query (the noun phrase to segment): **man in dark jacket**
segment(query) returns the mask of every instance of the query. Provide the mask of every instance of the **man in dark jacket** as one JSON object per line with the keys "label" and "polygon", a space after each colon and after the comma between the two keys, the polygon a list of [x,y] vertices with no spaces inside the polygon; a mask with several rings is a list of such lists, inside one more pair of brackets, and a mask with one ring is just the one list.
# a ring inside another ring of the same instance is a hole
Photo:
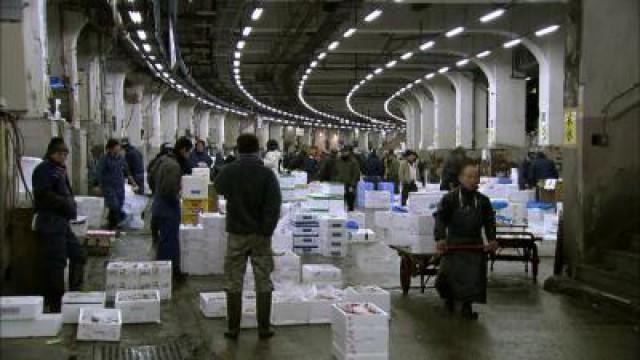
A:
{"label": "man in dark jacket", "polygon": [[43,280],[45,301],[49,311],[59,313],[61,306],[61,299],[65,291],[64,272],[68,259],[70,263],[69,276],[69,290],[74,291],[81,291],[84,277],[84,269],[87,259],[86,253],[71,230],[69,221],[76,218],[76,205],[66,170],[65,162],[69,151],[62,138],[54,137],[49,143],[44,161],[35,168],[32,177],[35,212],[36,210],[35,230],[40,241],[41,263],[40,273]]}
{"label": "man in dark jacket", "polygon": [[213,161],[209,155],[206,150],[206,145],[204,140],[201,139],[196,142],[195,150],[191,152],[190,157],[191,167],[193,168],[200,167],[204,167],[211,168]]}
{"label": "man in dark jacket", "polygon": [[445,161],[442,171],[442,179],[440,187],[441,190],[446,190],[448,191],[459,186],[458,174],[459,174],[461,165],[465,160],[465,150],[461,147],[457,147],[451,152]]}
{"label": "man in dark jacket", "polygon": [[127,165],[128,173],[133,179],[137,188],[136,191],[137,194],[144,194],[144,162],[143,157],[141,152],[130,144],[128,139],[122,139],[123,149],[125,152],[125,158]]}
{"label": "man in dark jacket", "polygon": [[152,217],[158,226],[159,234],[159,241],[156,256],[157,260],[172,260],[173,275],[179,281],[183,279],[180,270],[180,259],[179,230],[181,217],[180,200],[181,180],[184,173],[185,163],[189,162],[189,153],[193,146],[190,140],[184,136],[177,140],[172,153],[160,158],[152,170],[150,176],[155,183],[152,210]]}
{"label": "man in dark jacket", "polygon": [[303,166],[303,171],[307,172],[307,178],[308,182],[315,181],[319,170],[318,159],[317,161],[318,152],[318,148],[312,145],[308,150],[305,158]]}
{"label": "man in dark jacket", "polygon": [[546,157],[546,155],[542,152],[538,152],[536,159],[533,162],[531,166],[531,179],[533,186],[537,185],[539,181],[549,179],[556,179],[559,177],[557,169],[554,162]]}
{"label": "man in dark jacket", "polygon": [[260,338],[268,338],[274,335],[270,323],[271,299],[273,288],[270,276],[274,266],[271,245],[271,238],[279,219],[281,203],[281,195],[278,180],[273,171],[265,167],[259,156],[259,140],[252,134],[242,134],[236,139],[239,156],[235,162],[225,166],[216,178],[215,185],[216,191],[227,199],[226,229],[229,234],[224,267],[227,298],[227,310],[228,330],[224,336],[235,340],[239,334],[242,306],[243,279],[246,269],[247,258],[251,260],[255,280],[258,332]]}
{"label": "man in dark jacket", "polygon": [[127,218],[123,211],[124,199],[125,174],[127,173],[127,164],[120,154],[121,147],[119,142],[115,139],[109,139],[106,146],[106,152],[100,160],[98,166],[97,174],[99,182],[105,201],[105,206],[109,209],[108,218],[108,229],[115,229],[121,227]]}
{"label": "man in dark jacket", "polygon": [[356,188],[357,184],[360,179],[360,167],[356,158],[353,153],[353,149],[350,145],[345,145],[337,158],[333,162],[334,167],[331,176],[331,181],[341,183],[345,185],[345,194],[344,196],[348,211],[355,211]]}
{"label": "man in dark jacket", "polygon": [[375,184],[374,185],[377,189],[377,184],[382,181],[385,173],[383,163],[377,155],[375,150],[373,150],[366,159],[364,163],[364,180]]}
{"label": "man in dark jacket", "polygon": [[519,189],[522,190],[528,189],[532,187],[531,172],[531,165],[532,167],[531,161],[534,157],[534,153],[530,152],[529,151],[519,166],[518,171],[518,181]]}

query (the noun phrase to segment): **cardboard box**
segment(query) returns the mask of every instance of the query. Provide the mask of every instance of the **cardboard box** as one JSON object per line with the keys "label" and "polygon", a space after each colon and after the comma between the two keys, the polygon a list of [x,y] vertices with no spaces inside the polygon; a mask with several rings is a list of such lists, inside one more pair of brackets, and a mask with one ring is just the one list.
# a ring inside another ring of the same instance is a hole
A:
{"label": "cardboard box", "polygon": [[181,209],[185,210],[186,209],[196,209],[201,210],[205,212],[207,212],[208,206],[208,199],[192,199],[186,198],[181,200]]}
{"label": "cardboard box", "polygon": [[272,310],[271,315],[271,321],[273,325],[299,325],[308,324],[309,320],[309,310],[310,308],[309,303],[302,298],[296,297],[280,291],[275,291],[273,294]]}
{"label": "cardboard box", "polygon": [[373,230],[369,229],[358,229],[357,231],[348,233],[349,242],[376,242],[376,234]]}
{"label": "cardboard box", "polygon": [[137,323],[161,323],[160,313],[160,294],[158,290],[124,290],[117,292],[115,300],[115,308],[121,310],[122,321],[124,324]]}
{"label": "cardboard box", "polygon": [[63,314],[37,314],[35,318],[27,320],[0,321],[0,338],[17,338],[40,337],[53,337],[58,335],[63,325]]}
{"label": "cardboard box", "polygon": [[333,265],[327,264],[308,264],[302,266],[302,274],[303,282],[307,283],[340,282],[342,281],[342,274],[341,270]]}
{"label": "cardboard box", "polygon": [[15,320],[33,320],[43,313],[43,296],[26,296],[4,297],[0,297],[0,321]]}
{"label": "cardboard box", "polygon": [[226,296],[226,292],[211,292],[209,293],[200,293],[200,309],[203,314],[205,318],[223,318],[227,316]]}
{"label": "cardboard box", "polygon": [[201,176],[185,175],[182,178],[181,190],[182,192],[181,197],[184,199],[203,199],[208,200],[208,195],[209,179]]}
{"label": "cardboard box", "polygon": [[120,341],[122,322],[121,310],[116,309],[82,308],[80,312],[77,334],[77,340],[96,341]]}
{"label": "cardboard box", "polygon": [[106,292],[66,292],[63,297],[61,310],[63,315],[63,322],[66,324],[74,324],[78,323],[80,308],[87,308],[91,307],[96,308],[104,308],[106,303]]}
{"label": "cardboard box", "polygon": [[378,286],[354,286],[344,289],[344,302],[361,303],[372,303],[376,305],[381,309],[388,314],[390,313],[391,303],[390,293]]}

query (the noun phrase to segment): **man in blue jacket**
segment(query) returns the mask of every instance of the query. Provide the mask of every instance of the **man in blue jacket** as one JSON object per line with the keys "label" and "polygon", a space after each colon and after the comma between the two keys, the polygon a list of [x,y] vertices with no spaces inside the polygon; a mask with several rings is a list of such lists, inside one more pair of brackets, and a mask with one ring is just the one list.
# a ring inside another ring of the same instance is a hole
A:
{"label": "man in blue jacket", "polygon": [[126,219],[126,215],[123,211],[124,199],[125,195],[124,191],[125,181],[125,175],[127,171],[127,165],[120,153],[121,149],[120,144],[117,139],[109,139],[106,146],[106,152],[99,162],[98,167],[97,174],[100,186],[105,200],[105,204],[109,211],[108,216],[108,229],[116,229],[122,226]]}
{"label": "man in blue jacket", "polygon": [[191,152],[190,157],[191,168],[204,167],[211,168],[213,161],[209,155],[206,150],[206,145],[204,140],[201,139],[196,142],[195,150]]}
{"label": "man in blue jacket", "polygon": [[32,177],[35,210],[36,214],[35,229],[40,242],[41,264],[40,273],[42,274],[44,298],[49,311],[55,313],[60,312],[61,304],[61,299],[65,291],[64,272],[68,259],[70,263],[69,276],[69,290],[74,291],[81,291],[84,277],[84,269],[87,259],[86,253],[71,230],[69,221],[76,218],[77,212],[76,205],[67,174],[65,162],[69,151],[62,138],[54,137],[49,143],[44,161],[35,168]]}
{"label": "man in blue jacket", "polygon": [[137,188],[136,191],[137,194],[144,194],[144,190],[145,186],[144,181],[144,162],[142,153],[137,149],[130,144],[127,138],[122,140],[123,148],[125,152],[125,159],[127,164],[128,172],[133,179]]}

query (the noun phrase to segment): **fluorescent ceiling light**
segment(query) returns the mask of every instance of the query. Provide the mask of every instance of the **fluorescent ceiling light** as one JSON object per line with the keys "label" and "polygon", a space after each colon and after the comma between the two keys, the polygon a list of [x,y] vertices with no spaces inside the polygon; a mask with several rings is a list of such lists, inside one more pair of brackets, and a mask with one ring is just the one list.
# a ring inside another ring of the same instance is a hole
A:
{"label": "fluorescent ceiling light", "polygon": [[476,55],[477,58],[482,58],[486,57],[491,54],[491,51],[487,50],[481,52]]}
{"label": "fluorescent ceiling light", "polygon": [[169,78],[169,73],[167,72],[163,72],[162,74],[165,78]]}
{"label": "fluorescent ceiling light", "polygon": [[246,28],[245,26],[242,32],[242,35],[245,37],[249,36],[252,30],[252,27],[247,26]]}
{"label": "fluorescent ceiling light", "polygon": [[242,54],[240,51],[236,51],[235,53],[234,51],[234,58],[236,59],[240,59]]}
{"label": "fluorescent ceiling light", "polygon": [[240,50],[244,48],[246,43],[244,40],[239,40],[241,41],[238,41],[236,48]]}
{"label": "fluorescent ceiling light", "polygon": [[311,68],[307,68],[305,72],[306,74],[310,74],[312,71],[312,69]]}
{"label": "fluorescent ceiling light", "polygon": [[413,56],[413,52],[408,52],[404,54],[401,57],[402,60],[407,60]]}
{"label": "fluorescent ceiling light", "polygon": [[460,26],[459,26],[445,33],[445,36],[449,38],[460,34],[464,31],[464,27]]}
{"label": "fluorescent ceiling light", "polygon": [[364,80],[361,80],[359,84],[362,85],[367,81],[363,79]]}
{"label": "fluorescent ceiling light", "polygon": [[145,41],[147,39],[147,35],[145,31],[143,30],[139,30],[138,29],[137,34],[140,40]]}
{"label": "fluorescent ceiling light", "polygon": [[348,38],[352,36],[357,30],[356,28],[351,28],[346,31],[345,32],[343,35],[344,38]]}
{"label": "fluorescent ceiling light", "polygon": [[373,74],[369,73],[371,74],[369,74],[365,77],[367,80],[371,80],[373,78]]}
{"label": "fluorescent ceiling light", "polygon": [[375,20],[382,14],[382,10],[378,9],[375,9],[364,18],[364,21],[367,22],[371,22]]}
{"label": "fluorescent ceiling light", "polygon": [[130,18],[133,23],[139,24],[143,21],[141,13],[138,11],[129,11],[128,13]]}
{"label": "fluorescent ceiling light", "polygon": [[480,18],[481,23],[486,23],[496,19],[504,14],[506,10],[502,8],[500,8],[495,10],[488,13]]}
{"label": "fluorescent ceiling light", "polygon": [[560,26],[558,25],[553,25],[546,27],[535,32],[535,36],[540,37],[554,32],[558,30]]}
{"label": "fluorescent ceiling light", "polygon": [[240,61],[238,60],[234,60],[233,62],[233,66],[235,67],[239,67],[240,65]]}
{"label": "fluorescent ceiling light", "polygon": [[142,46],[144,51],[147,52],[151,52],[151,45],[147,43],[143,43]]}
{"label": "fluorescent ceiling light", "polygon": [[387,68],[391,68],[394,67],[397,63],[397,61],[395,60],[393,60],[389,62],[385,65]]}
{"label": "fluorescent ceiling light", "polygon": [[435,42],[433,41],[429,41],[424,43],[420,46],[420,50],[422,51],[425,51],[431,48],[435,45]]}
{"label": "fluorescent ceiling light", "polygon": [[442,73],[446,73],[449,69],[449,67],[443,67],[439,69],[438,72],[439,73],[444,74]]}
{"label": "fluorescent ceiling light", "polygon": [[240,69],[238,68],[234,68],[233,71],[235,74],[239,74],[240,73]]}
{"label": "fluorescent ceiling light", "polygon": [[314,60],[314,61],[311,62],[310,65],[311,68],[315,68],[317,66],[318,62]]}
{"label": "fluorescent ceiling light", "polygon": [[378,69],[374,70],[374,73],[377,75],[383,72],[383,69],[381,68],[376,68]]}
{"label": "fluorescent ceiling light", "polygon": [[148,58],[149,60],[154,61],[156,60],[156,57],[153,55],[149,55]]}
{"label": "fluorescent ceiling light", "polygon": [[456,62],[456,66],[460,67],[463,66],[464,66],[469,63],[469,59],[462,59]]}
{"label": "fluorescent ceiling light", "polygon": [[306,74],[304,75],[303,75],[302,79],[305,80],[309,79],[308,78],[308,75]]}
{"label": "fluorescent ceiling light", "polygon": [[338,41],[334,41],[328,46],[328,50],[334,50],[339,46],[339,42]]}
{"label": "fluorescent ceiling light", "polygon": [[521,43],[521,39],[515,39],[508,41],[503,44],[503,47],[506,48],[511,48]]}
{"label": "fluorescent ceiling light", "polygon": [[413,86],[412,82],[410,85],[409,83],[406,87],[406,89],[411,89]]}
{"label": "fluorescent ceiling light", "polygon": [[420,84],[422,81],[422,79],[416,79],[414,82],[414,84]]}
{"label": "fluorescent ceiling light", "polygon": [[527,77],[526,76],[525,81],[530,81],[531,79],[531,77]]}
{"label": "fluorescent ceiling light", "polygon": [[155,67],[160,71],[164,70],[163,69],[163,66],[161,64],[157,63],[156,62]]}
{"label": "fluorescent ceiling light", "polygon": [[255,21],[259,20],[263,13],[263,8],[255,8],[251,15],[251,19],[254,21]]}
{"label": "fluorescent ceiling light", "polygon": [[318,55],[318,59],[321,60],[325,58],[327,54],[326,52],[323,52]]}

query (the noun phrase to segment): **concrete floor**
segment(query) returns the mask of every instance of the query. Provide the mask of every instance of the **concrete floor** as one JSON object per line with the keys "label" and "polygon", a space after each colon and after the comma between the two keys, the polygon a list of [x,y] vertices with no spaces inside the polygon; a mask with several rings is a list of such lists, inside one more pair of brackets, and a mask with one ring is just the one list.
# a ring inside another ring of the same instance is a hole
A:
{"label": "concrete floor", "polygon": [[[406,360],[421,359],[634,359],[640,358],[640,333],[637,325],[619,315],[588,306],[571,298],[550,294],[541,289],[541,283],[550,273],[552,262],[550,258],[543,259],[539,284],[533,284],[521,265],[513,263],[499,263],[490,278],[488,304],[476,307],[480,314],[480,321],[468,322],[445,314],[440,301],[433,289],[428,289],[424,295],[414,288],[406,298],[399,289],[397,261],[392,261],[386,269],[375,274],[365,274],[354,268],[352,261],[348,258],[338,263],[344,267],[344,277],[347,284],[379,283],[392,290],[392,309],[390,358]],[[316,359],[331,360],[331,329],[329,325],[283,327],[277,328],[277,335],[269,341],[258,341],[255,329],[244,331],[237,343],[226,341],[222,334],[225,329],[225,320],[204,319],[198,308],[198,293],[222,289],[221,277],[192,277],[181,287],[175,290],[172,301],[163,304],[161,325],[128,325],[123,327],[121,346],[132,346],[158,344],[181,338],[189,339],[195,346],[193,359]],[[75,342],[75,326],[66,325],[58,339],[41,339],[3,340],[0,346],[0,359],[49,359],[89,358],[93,344]],[[119,239],[112,258],[137,260],[150,259],[150,238],[140,234],[129,234]],[[87,290],[103,290],[106,258],[91,258]],[[324,261],[328,259],[305,259],[306,263]]]}

